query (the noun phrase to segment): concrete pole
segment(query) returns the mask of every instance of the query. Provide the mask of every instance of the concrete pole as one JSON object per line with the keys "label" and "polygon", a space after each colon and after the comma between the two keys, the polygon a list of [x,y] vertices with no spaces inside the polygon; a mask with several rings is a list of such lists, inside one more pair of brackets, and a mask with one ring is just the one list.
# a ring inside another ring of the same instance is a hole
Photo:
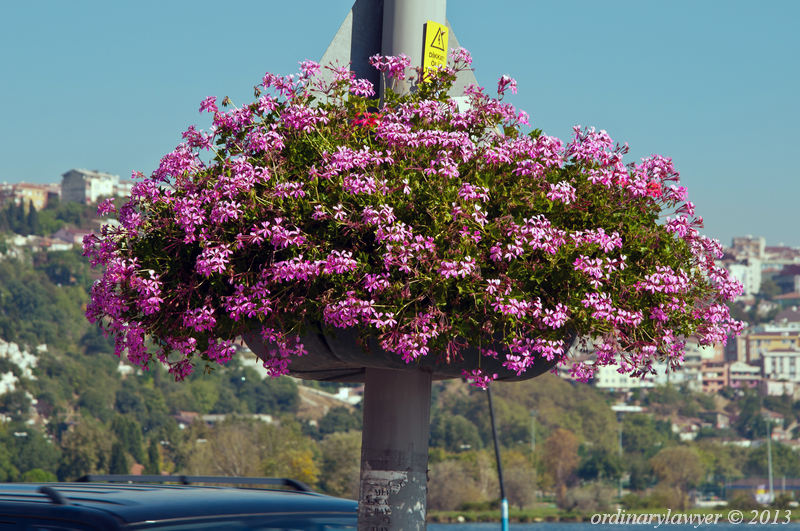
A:
{"label": "concrete pole", "polygon": [[428,442],[430,426],[430,411],[432,374],[427,372],[367,368],[364,401],[358,527],[359,531],[421,531],[426,530]]}
{"label": "concrete pole", "polygon": [[[428,448],[432,375],[421,370],[398,371],[386,369],[366,368],[365,383],[358,526],[358,531],[422,531],[426,530]],[[412,67],[419,67],[422,63],[425,23],[430,20],[446,25],[446,0],[384,0],[381,51],[383,56],[405,54],[410,58]]]}
{"label": "concrete pole", "polygon": [[[446,24],[446,0],[384,0],[381,54],[385,56],[396,56],[402,53],[410,58],[412,68],[421,66],[424,43],[424,29],[428,19],[441,24]],[[381,82],[381,93],[385,90]],[[405,89],[411,89],[406,84]]]}

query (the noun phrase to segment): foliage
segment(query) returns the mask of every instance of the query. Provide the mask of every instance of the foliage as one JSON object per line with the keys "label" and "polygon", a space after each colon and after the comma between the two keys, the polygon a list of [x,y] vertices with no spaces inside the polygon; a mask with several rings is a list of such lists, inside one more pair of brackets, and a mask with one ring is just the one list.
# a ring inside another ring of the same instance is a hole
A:
{"label": "foliage", "polygon": [[745,494],[738,494],[730,500],[727,507],[731,509],[735,509],[743,511],[762,510],[763,506],[754,499],[753,496]]}
{"label": "foliage", "polygon": [[603,511],[608,510],[615,495],[614,490],[600,483],[595,483],[568,490],[566,497],[564,506],[564,510],[577,511],[584,513]]}
{"label": "foliage", "polygon": [[84,418],[72,428],[73,429],[63,434],[61,442],[62,455],[57,474],[59,481],[72,481],[86,474],[103,473],[108,472],[112,442],[104,425],[90,419]]}
{"label": "foliage", "polygon": [[[319,76],[320,66],[306,60],[298,77],[267,74],[256,91],[258,101],[223,113],[209,97],[200,106],[213,115],[214,132],[185,131],[186,142],[164,157],[156,172],[135,185],[130,201],[119,210],[120,228],[108,227],[84,248],[94,264],[107,266],[101,281],[94,286],[87,316],[116,335],[116,351],[143,368],[156,358],[181,380],[191,372],[195,355],[206,363],[225,362],[235,353],[229,342],[244,333],[259,333],[275,347],[266,362],[274,375],[286,374],[291,357],[306,352],[299,338],[304,332],[353,328],[409,362],[437,351],[447,360],[504,355],[504,366],[521,374],[539,360],[565,361],[563,340],[575,333],[597,339],[598,359],[594,364],[574,363],[573,375],[586,381],[600,365],[613,364],[621,356],[621,370],[637,375],[651,371],[654,359],[667,359],[674,368],[682,361],[683,337],[696,335],[703,345],[720,341],[742,325],[730,319],[725,300],[736,298],[742,286],[713,261],[723,255],[719,243],[699,235],[702,219],[696,216],[669,158],[654,156],[626,167],[622,160],[628,146],[616,147],[606,132],[578,128],[568,144],[537,131],[522,134],[528,116],[501,101],[507,90],[516,91],[516,83],[506,75],[499,80],[497,100],[472,85],[464,91],[470,107],[462,112],[448,94],[458,71],[468,69],[472,59],[463,48],[453,51],[453,66],[441,69],[423,83],[406,77],[408,57],[374,57],[371,62],[386,75],[387,87],[413,82],[415,90],[387,91],[379,111],[370,82],[354,79],[347,67],[330,67],[331,79]],[[464,374],[482,387],[496,376],[478,368]],[[100,212],[117,211],[111,203],[102,203]],[[157,344],[156,353],[147,349],[147,336]]]}
{"label": "foliage", "polygon": [[148,446],[148,450],[147,454],[148,458],[144,470],[144,475],[160,475],[161,471],[161,455],[159,449],[159,443],[155,438],[151,438]]}
{"label": "foliage", "polygon": [[9,445],[14,451],[15,456],[13,463],[21,475],[32,470],[41,469],[48,473],[53,474],[57,471],[61,454],[60,448],[47,438],[46,434],[32,426],[17,425],[13,427],[15,433],[23,433],[27,435],[21,437],[17,436],[13,437],[13,443]]}
{"label": "foliage", "polygon": [[[774,441],[771,444],[773,474],[777,477],[800,477],[800,458],[795,450],[794,452],[790,446]],[[751,451],[743,468],[744,473],[752,476],[761,477],[766,477],[768,474],[768,449],[767,444],[762,444]]]}
{"label": "foliage", "polygon": [[114,442],[112,446],[109,468],[109,474],[126,474],[130,473],[129,464],[123,445],[119,442]]}
{"label": "foliage", "polygon": [[671,444],[674,440],[674,435],[671,430],[671,422],[655,420],[651,415],[635,413],[625,415],[623,422],[622,444],[625,451],[646,456],[651,457],[663,447]]}
{"label": "foliage", "polygon": [[624,470],[624,463],[618,453],[607,450],[603,448],[592,448],[583,459],[577,471],[577,476],[586,481],[599,480],[616,481],[621,477]]}
{"label": "foliage", "polygon": [[[524,444],[529,447],[531,440],[531,410],[536,409],[538,413],[536,422],[537,440],[541,444],[552,431],[560,427],[573,431],[580,441],[590,441],[596,445],[611,450],[617,447],[616,423],[613,411],[609,407],[602,392],[586,384],[578,383],[573,385],[552,374],[545,374],[532,380],[507,384],[498,382],[493,388],[498,431],[501,444],[512,449]],[[432,433],[431,444],[437,445],[442,444],[442,439],[433,430],[448,423],[439,416],[461,415],[477,427],[482,446],[491,448],[493,444],[486,393],[481,390],[468,387],[462,382],[452,381],[433,385],[437,396],[432,408]]]}
{"label": "foliage", "polygon": [[534,498],[537,485],[536,478],[536,472],[530,462],[525,455],[517,451],[507,451],[502,454],[505,487],[507,498],[511,506],[515,506],[522,510],[532,505]]}
{"label": "foliage", "polygon": [[130,416],[117,415],[111,423],[111,428],[118,440],[122,449],[133,457],[134,461],[141,464],[145,462],[143,447],[142,430],[138,422]]}
{"label": "foliage", "polygon": [[574,433],[559,427],[545,442],[545,453],[547,457],[546,465],[547,470],[555,485],[557,507],[563,508],[566,501],[566,487],[571,475],[579,464],[578,451],[578,441]]}
{"label": "foliage", "polygon": [[685,511],[689,489],[694,486],[704,477],[706,470],[697,452],[687,446],[677,446],[663,449],[650,460],[655,474],[660,479],[660,486],[675,489],[680,510]]}
{"label": "foliage", "polygon": [[319,431],[322,437],[336,432],[361,431],[363,422],[361,416],[353,413],[347,408],[343,406],[338,406],[330,409],[318,423]]}
{"label": "foliage", "polygon": [[465,466],[457,460],[449,460],[432,465],[429,475],[427,503],[429,510],[453,510],[459,507],[464,503],[478,497],[477,489]]}
{"label": "foliage", "polygon": [[745,396],[739,403],[739,407],[740,411],[739,416],[734,425],[737,431],[744,437],[753,439],[757,438],[766,437],[767,431],[767,426],[762,414],[763,398],[753,391],[747,390]]}
{"label": "foliage", "polygon": [[321,479],[320,486],[324,492],[336,496],[357,499],[359,490],[360,459],[361,451],[361,432],[357,431],[329,433],[319,444],[322,460],[320,473]]}
{"label": "foliage", "polygon": [[431,423],[430,434],[430,445],[436,447],[441,447],[451,452],[457,452],[472,449],[481,449],[482,443],[477,427],[465,417],[461,415],[453,415],[445,412],[435,417]]}
{"label": "foliage", "polygon": [[57,482],[58,480],[55,474],[51,472],[46,471],[38,468],[27,471],[23,474],[21,478],[23,482],[37,483],[52,482]]}

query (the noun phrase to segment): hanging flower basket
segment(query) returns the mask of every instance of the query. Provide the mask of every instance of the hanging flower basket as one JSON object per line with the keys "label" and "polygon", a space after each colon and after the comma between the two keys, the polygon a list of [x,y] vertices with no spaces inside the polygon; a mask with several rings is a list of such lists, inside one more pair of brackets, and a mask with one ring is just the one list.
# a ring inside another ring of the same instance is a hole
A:
{"label": "hanging flower basket", "polygon": [[[379,106],[373,85],[331,65],[327,82],[316,63],[303,62],[299,76],[265,76],[253,103],[223,111],[210,96],[200,106],[214,117],[210,134],[189,127],[180,146],[161,160],[158,170],[135,185],[129,202],[118,211],[119,227],[105,226],[101,237],[87,237],[84,252],[106,269],[94,288],[86,316],[116,336],[116,351],[144,369],[156,357],[180,380],[189,373],[198,359],[207,364],[227,362],[235,352],[231,342],[242,335],[259,351],[272,375],[303,372],[323,362],[326,348],[348,370],[358,366],[427,367],[438,377],[464,376],[480,386],[497,377],[519,378],[539,374],[558,362],[567,363],[565,340],[592,338],[598,356],[593,363],[573,363],[573,376],[587,380],[599,366],[618,363],[621,371],[635,375],[651,372],[654,360],[666,360],[674,368],[682,363],[684,338],[695,335],[703,345],[723,341],[742,326],[730,318],[725,302],[738,296],[741,286],[713,263],[722,253],[719,243],[697,233],[701,224],[670,160],[656,155],[625,166],[626,146],[615,145],[605,131],[577,128],[568,144],[537,130],[526,132],[527,115],[501,100],[507,91],[517,92],[513,78],[500,78],[495,99],[473,85],[464,91],[469,106],[462,108],[447,94],[458,71],[471,67],[470,54],[460,48],[451,55],[451,65],[417,82],[406,57],[373,57],[388,86],[408,84],[404,96],[389,90]],[[108,201],[99,211],[114,212]]]}

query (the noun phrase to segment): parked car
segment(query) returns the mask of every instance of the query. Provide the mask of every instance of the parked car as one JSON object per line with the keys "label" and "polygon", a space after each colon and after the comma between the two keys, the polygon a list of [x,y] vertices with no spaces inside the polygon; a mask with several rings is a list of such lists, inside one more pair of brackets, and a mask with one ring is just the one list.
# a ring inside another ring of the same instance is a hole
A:
{"label": "parked car", "polygon": [[[314,493],[300,482],[277,478],[230,478],[190,476],[86,476],[75,483],[0,483],[0,531],[96,531],[137,530],[170,531],[342,531],[356,529],[357,502]],[[211,486],[200,486],[195,483],[222,483],[253,486],[261,485],[291,487],[294,491],[273,489]]]}

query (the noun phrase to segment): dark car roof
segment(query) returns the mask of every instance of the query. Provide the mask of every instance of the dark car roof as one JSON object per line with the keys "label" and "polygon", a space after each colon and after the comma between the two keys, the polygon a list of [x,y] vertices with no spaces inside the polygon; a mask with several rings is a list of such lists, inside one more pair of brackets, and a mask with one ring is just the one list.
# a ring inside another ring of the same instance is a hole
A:
{"label": "dark car roof", "polygon": [[82,508],[102,511],[128,524],[153,520],[161,520],[181,518],[263,514],[312,513],[354,515],[357,509],[357,502],[309,492],[178,485],[67,483],[46,483],[65,499],[69,507],[59,506],[53,497],[38,491],[44,484],[27,483],[17,484],[0,484],[0,514],[40,514],[44,511],[50,513],[57,507],[68,510]]}

